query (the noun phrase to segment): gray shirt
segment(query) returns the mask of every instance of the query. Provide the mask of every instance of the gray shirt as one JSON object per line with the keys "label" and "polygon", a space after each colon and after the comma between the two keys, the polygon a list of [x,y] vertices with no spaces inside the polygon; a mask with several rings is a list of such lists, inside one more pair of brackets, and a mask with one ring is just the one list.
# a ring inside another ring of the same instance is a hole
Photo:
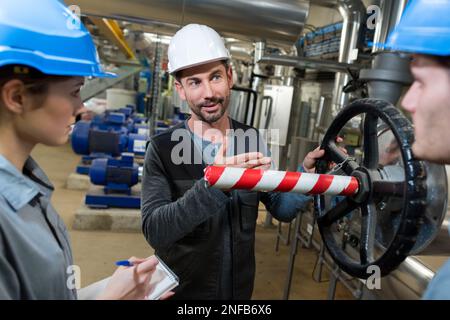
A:
{"label": "gray shirt", "polygon": [[[223,217],[224,221],[224,229],[222,250],[223,250],[221,274],[220,279],[220,288],[217,290],[220,294],[220,299],[224,300],[228,300],[232,298],[232,271],[231,232],[230,224],[231,224],[229,213]],[[206,140],[192,132],[189,127],[186,119],[185,124],[185,128],[188,129],[196,147],[202,155],[202,160],[205,165],[209,165],[213,164],[218,151],[221,147],[221,143],[213,143],[208,140]],[[227,151],[227,156],[230,156],[230,150],[234,150],[231,144]]]}
{"label": "gray shirt", "polygon": [[22,173],[0,154],[0,299],[76,299],[76,292],[73,288],[73,273],[68,268],[72,263],[72,255],[67,230],[63,222],[56,212],[50,202],[53,188],[47,177],[31,157],[27,160]]}

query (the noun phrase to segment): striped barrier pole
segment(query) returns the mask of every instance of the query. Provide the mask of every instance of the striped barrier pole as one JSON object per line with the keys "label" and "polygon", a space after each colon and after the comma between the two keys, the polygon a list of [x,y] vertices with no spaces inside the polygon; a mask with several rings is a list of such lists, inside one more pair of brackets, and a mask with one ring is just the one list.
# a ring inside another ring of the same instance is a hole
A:
{"label": "striped barrier pole", "polygon": [[359,186],[358,180],[352,176],[345,176],[321,174],[295,172],[255,169],[250,169],[219,166],[207,166],[204,171],[204,176],[207,186],[214,187],[224,190],[243,189],[255,191],[264,191],[293,192],[305,194],[316,195],[322,194],[327,195],[332,195],[353,196],[358,192]]}

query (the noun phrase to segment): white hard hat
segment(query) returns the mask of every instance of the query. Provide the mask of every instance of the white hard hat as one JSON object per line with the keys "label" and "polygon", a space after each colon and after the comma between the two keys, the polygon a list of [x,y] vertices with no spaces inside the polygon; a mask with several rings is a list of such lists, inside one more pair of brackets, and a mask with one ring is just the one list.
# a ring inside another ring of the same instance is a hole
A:
{"label": "white hard hat", "polygon": [[230,59],[229,53],[224,44],[224,42],[220,35],[213,29],[205,25],[193,24],[189,24],[180,29],[172,38],[168,48],[168,56],[169,60],[168,65],[169,73],[173,73],[183,69],[210,62]]}

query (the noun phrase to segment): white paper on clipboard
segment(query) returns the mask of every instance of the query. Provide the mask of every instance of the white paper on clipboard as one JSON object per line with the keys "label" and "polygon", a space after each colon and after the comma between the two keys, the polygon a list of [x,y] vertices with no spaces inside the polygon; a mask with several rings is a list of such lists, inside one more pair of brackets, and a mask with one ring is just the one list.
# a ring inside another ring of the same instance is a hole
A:
{"label": "white paper on clipboard", "polygon": [[179,285],[179,280],[178,278],[159,257],[156,256],[159,261],[156,267],[156,269],[151,278],[150,282],[154,287],[151,292],[147,297],[148,300],[158,300],[162,295],[171,290]]}

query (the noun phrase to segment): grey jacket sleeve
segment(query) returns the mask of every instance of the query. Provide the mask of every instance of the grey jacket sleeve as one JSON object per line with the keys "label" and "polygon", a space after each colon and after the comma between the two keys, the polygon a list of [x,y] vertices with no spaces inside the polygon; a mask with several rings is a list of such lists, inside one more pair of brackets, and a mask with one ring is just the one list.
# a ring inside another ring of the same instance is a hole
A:
{"label": "grey jacket sleeve", "polygon": [[159,249],[166,248],[175,242],[194,230],[196,226],[204,222],[210,217],[220,212],[221,208],[226,205],[229,199],[223,192],[217,189],[206,187],[204,179],[198,180],[191,189],[187,190],[183,196],[175,201],[172,200],[172,194],[171,185],[168,180],[168,176],[158,154],[161,152],[150,140],[146,154],[143,172],[141,200],[142,220],[142,226],[144,235],[147,240],[154,249]]}
{"label": "grey jacket sleeve", "polygon": [[13,267],[10,263],[7,258],[7,253],[3,241],[0,236],[0,300],[8,300],[12,299],[15,300],[20,299],[20,287],[19,280],[15,271]]}

